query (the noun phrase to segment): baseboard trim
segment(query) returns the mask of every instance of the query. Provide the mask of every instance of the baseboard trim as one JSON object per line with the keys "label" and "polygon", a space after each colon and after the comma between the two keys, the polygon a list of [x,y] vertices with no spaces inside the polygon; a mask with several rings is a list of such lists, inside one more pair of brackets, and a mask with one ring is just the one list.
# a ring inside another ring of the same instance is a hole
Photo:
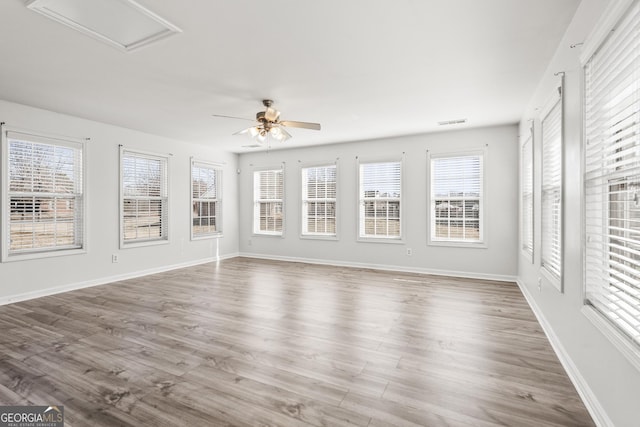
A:
{"label": "baseboard trim", "polygon": [[614,425],[597,398],[565,349],[533,297],[522,281],[518,278],[516,282],[537,319],[562,365],[590,414],[597,426],[602,427],[613,427]]}
{"label": "baseboard trim", "polygon": [[238,257],[238,252],[233,254],[223,255],[219,257],[210,257],[169,265],[127,273],[99,278],[50,288],[27,292],[10,296],[0,297],[0,306],[61,293],[80,289],[102,285],[115,282],[144,276],[198,265],[217,261],[225,259]]}
{"label": "baseboard trim", "polygon": [[468,272],[411,267],[365,263],[361,263],[344,261],[282,256],[260,254],[256,253],[240,252],[239,256],[243,257],[261,259],[314,264],[347,267],[373,269],[377,270],[402,272],[434,275],[495,281],[508,282],[516,282],[516,276],[504,275],[498,275],[482,273]]}

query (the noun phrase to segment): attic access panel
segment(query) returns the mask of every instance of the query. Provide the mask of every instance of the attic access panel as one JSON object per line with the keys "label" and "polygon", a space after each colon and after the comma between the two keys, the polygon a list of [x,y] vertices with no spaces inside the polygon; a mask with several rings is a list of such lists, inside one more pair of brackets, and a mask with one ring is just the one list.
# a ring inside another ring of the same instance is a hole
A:
{"label": "attic access panel", "polygon": [[149,10],[133,0],[32,0],[27,3],[28,8],[51,19],[124,51],[129,52],[182,31],[179,28]]}

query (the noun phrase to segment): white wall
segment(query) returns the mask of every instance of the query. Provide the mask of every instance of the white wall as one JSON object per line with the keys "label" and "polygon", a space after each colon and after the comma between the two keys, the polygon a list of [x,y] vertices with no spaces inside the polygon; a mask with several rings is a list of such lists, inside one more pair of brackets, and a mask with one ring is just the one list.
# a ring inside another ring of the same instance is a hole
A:
{"label": "white wall", "polygon": [[[581,312],[583,304],[583,289],[581,237],[583,232],[581,223],[582,153],[582,68],[579,60],[580,48],[571,49],[569,45],[583,42],[603,13],[608,2],[604,0],[583,0],[549,67],[520,124],[520,134],[525,136],[530,118],[535,120],[535,237],[534,241],[535,251],[533,265],[521,252],[519,258],[518,281],[537,313],[570,375],[600,425],[637,426],[640,421],[640,407],[637,402],[640,395],[640,372],[630,364]],[[541,163],[540,119],[537,111],[552,94],[555,78],[553,74],[560,71],[565,71],[565,91],[564,108],[565,128],[564,241],[564,294],[560,293],[542,277],[542,289],[538,291],[537,281],[540,276],[541,219]]]}
{"label": "white wall", "polygon": [[[190,264],[220,256],[236,255],[238,250],[237,193],[237,156],[211,147],[191,144],[4,101],[0,101],[0,120],[10,126],[41,133],[91,139],[87,144],[86,180],[88,251],[84,254],[0,263],[0,303],[42,295],[55,291],[99,283],[183,264]],[[119,250],[119,143],[129,148],[161,153],[171,153],[169,184],[169,244]],[[190,241],[190,156],[223,163],[223,237],[217,240]],[[111,263],[111,254],[119,254],[119,264]]]}
{"label": "white wall", "polygon": [[[310,148],[275,150],[240,155],[240,250],[242,254],[270,258],[309,260],[334,264],[358,265],[393,269],[512,280],[515,276],[517,265],[517,176],[518,160],[517,127],[513,125],[410,136],[321,146]],[[488,152],[485,165],[487,184],[486,224],[488,233],[488,248],[433,247],[427,245],[427,150],[433,153],[480,149],[488,145]],[[396,160],[404,153],[402,206],[405,236],[403,244],[357,242],[358,203],[356,157]],[[338,157],[338,213],[339,241],[300,239],[301,200],[301,165],[316,162],[334,162]],[[253,195],[253,172],[256,168],[279,165],[285,161],[286,224],[283,237],[252,235]],[[413,250],[413,256],[406,256],[407,247]]]}

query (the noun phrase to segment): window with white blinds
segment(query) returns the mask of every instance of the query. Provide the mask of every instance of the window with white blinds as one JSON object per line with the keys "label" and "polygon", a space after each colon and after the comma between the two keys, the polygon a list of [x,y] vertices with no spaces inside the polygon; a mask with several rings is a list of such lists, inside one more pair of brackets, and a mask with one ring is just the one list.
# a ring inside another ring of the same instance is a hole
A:
{"label": "window with white blinds", "polygon": [[401,162],[364,163],[359,163],[359,238],[390,239],[401,239]]}
{"label": "window with white blinds", "polygon": [[483,209],[484,202],[483,153],[469,153],[450,155],[430,155],[431,188],[430,195],[430,243],[476,244],[484,242]]}
{"label": "window with white blinds", "polygon": [[3,252],[9,257],[23,254],[46,253],[84,248],[84,225],[83,144],[10,131],[6,135],[6,148],[7,174],[4,181],[7,186],[6,214],[8,215],[4,230],[5,239]]}
{"label": "window with white blinds", "polygon": [[302,236],[336,236],[337,225],[336,222],[336,164],[326,166],[306,167],[302,168]]}
{"label": "window with white blinds", "polygon": [[192,196],[191,205],[191,235],[193,239],[211,237],[220,235],[222,231],[221,216],[222,211],[221,208],[222,201],[221,192],[221,187],[222,171],[219,165],[195,160],[191,160],[191,192]]}
{"label": "window with white blinds", "polygon": [[284,222],[284,173],[283,169],[275,169],[271,170],[264,170],[254,171],[254,234],[278,235],[282,235]]}
{"label": "window with white blinds", "polygon": [[562,291],[562,165],[563,153],[562,124],[563,120],[561,84],[558,89],[558,96],[553,99],[550,110],[543,117],[541,122],[542,148],[542,202],[541,213],[542,219],[541,262],[541,267],[550,277],[551,281],[558,289]]}
{"label": "window with white blinds", "polygon": [[142,243],[158,243],[168,240],[168,157],[164,156],[122,149],[121,154],[121,247],[131,246]]}
{"label": "window with white blinds", "polygon": [[521,147],[521,165],[520,169],[521,175],[521,247],[525,254],[529,256],[530,260],[533,261],[533,251],[534,247],[533,230],[534,226],[533,209],[533,186],[534,180],[533,157],[533,142],[532,133],[530,132]]}
{"label": "window with white blinds", "polygon": [[586,136],[585,159],[585,232],[586,236],[585,261],[586,302],[621,330],[636,346],[640,346],[640,2],[636,1],[585,66],[585,124]]}

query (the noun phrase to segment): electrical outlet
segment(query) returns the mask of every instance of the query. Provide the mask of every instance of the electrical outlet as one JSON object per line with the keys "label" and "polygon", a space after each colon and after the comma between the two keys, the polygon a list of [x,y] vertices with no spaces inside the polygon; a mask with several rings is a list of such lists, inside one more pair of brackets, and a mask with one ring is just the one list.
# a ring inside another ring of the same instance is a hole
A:
{"label": "electrical outlet", "polygon": [[117,263],[119,262],[119,258],[118,254],[112,254],[112,263]]}
{"label": "electrical outlet", "polygon": [[251,246],[252,245],[252,241],[250,238],[248,241],[248,246]]}
{"label": "electrical outlet", "polygon": [[538,291],[541,292],[542,288],[542,279],[540,276],[538,279]]}
{"label": "electrical outlet", "polygon": [[406,255],[408,256],[412,256],[412,249],[410,248],[406,248]]}

